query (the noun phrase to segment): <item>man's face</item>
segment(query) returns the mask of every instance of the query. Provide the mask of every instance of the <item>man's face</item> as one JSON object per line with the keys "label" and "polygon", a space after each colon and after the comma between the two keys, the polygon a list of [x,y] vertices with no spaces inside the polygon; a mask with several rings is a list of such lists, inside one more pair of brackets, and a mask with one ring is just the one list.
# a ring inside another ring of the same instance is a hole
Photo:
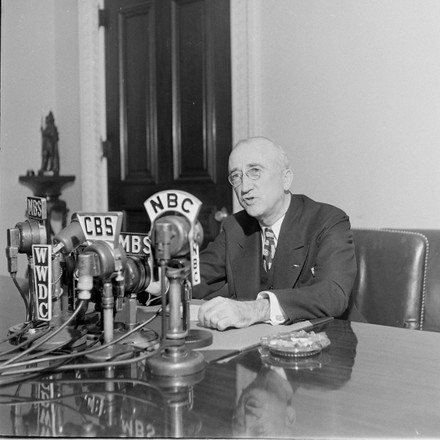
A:
{"label": "man's face", "polygon": [[265,375],[258,378],[245,389],[241,395],[234,411],[232,427],[234,437],[284,437],[291,433],[296,420],[296,412],[292,405],[293,391],[289,383],[275,372],[269,371]]}
{"label": "man's face", "polygon": [[[243,143],[237,146],[232,152],[229,159],[229,173],[236,171],[243,172],[242,183],[236,187],[234,189],[240,204],[250,216],[255,217],[258,221],[264,225],[270,226],[282,216],[286,209],[286,194],[291,182],[290,170],[283,170],[280,163],[278,150],[271,143],[259,140],[252,141]],[[250,170],[259,170],[260,177],[255,180],[245,174]]]}
{"label": "man's face", "polygon": [[234,413],[233,424],[233,435],[239,437],[275,437],[280,436],[285,433],[286,429],[287,411],[287,403],[271,393],[260,389],[254,389],[249,391],[246,395],[242,397]]}

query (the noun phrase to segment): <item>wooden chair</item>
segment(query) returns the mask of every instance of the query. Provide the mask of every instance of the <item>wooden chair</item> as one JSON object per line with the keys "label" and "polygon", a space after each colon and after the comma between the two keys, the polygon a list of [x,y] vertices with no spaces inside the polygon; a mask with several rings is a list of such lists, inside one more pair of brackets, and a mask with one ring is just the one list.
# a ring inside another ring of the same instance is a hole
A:
{"label": "wooden chair", "polygon": [[423,234],[414,232],[385,229],[353,229],[353,235],[358,268],[358,272],[352,294],[355,305],[369,323],[422,330],[423,326],[425,298],[426,271],[429,247],[428,240]]}

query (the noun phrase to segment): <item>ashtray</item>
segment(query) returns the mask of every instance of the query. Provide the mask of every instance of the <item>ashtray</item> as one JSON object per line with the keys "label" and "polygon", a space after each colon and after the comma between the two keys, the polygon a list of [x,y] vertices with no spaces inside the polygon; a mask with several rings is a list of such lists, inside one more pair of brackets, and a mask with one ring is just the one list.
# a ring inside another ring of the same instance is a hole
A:
{"label": "ashtray", "polygon": [[299,358],[311,356],[318,354],[326,347],[330,345],[330,341],[325,332],[316,333],[312,331],[308,332],[302,330],[300,331],[285,333],[280,333],[273,336],[265,337],[261,338],[261,343],[264,348],[268,350],[271,355],[282,358]]}

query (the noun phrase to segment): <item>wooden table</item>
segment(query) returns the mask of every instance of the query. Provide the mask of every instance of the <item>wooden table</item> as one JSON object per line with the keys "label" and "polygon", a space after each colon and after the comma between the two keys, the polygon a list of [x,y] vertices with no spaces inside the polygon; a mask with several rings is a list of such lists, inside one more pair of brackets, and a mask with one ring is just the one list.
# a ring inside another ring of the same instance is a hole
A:
{"label": "wooden table", "polygon": [[[0,387],[0,435],[68,437],[98,436],[221,438],[239,437],[340,438],[438,438],[440,434],[440,334],[335,320],[324,329],[332,343],[319,354],[280,368],[257,348],[225,361],[211,361],[200,375],[184,377],[170,383],[149,380],[142,366],[120,367],[112,374],[105,370],[78,370],[73,372],[53,373],[46,377]],[[0,293],[2,300],[0,311],[0,337],[4,337],[8,327],[24,319],[24,307],[19,294],[8,278],[0,277]],[[240,341],[241,330],[230,330],[232,336]],[[2,352],[9,348],[8,344],[2,344]],[[258,327],[260,332],[269,327]]]}

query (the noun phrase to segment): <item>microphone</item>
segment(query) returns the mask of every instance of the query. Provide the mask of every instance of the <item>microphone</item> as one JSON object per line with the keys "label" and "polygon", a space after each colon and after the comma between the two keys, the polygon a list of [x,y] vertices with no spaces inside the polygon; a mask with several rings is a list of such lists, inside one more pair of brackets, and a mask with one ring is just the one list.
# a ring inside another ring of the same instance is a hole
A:
{"label": "microphone", "polygon": [[[186,192],[174,190],[166,190],[158,193],[146,200],[144,204],[151,221],[151,239],[153,244],[155,259],[160,266],[162,302],[162,348],[157,354],[147,359],[146,364],[151,374],[168,380],[176,376],[184,376],[201,373],[204,369],[205,363],[203,356],[198,352],[187,349],[186,340],[190,333],[190,323],[189,304],[191,299],[192,285],[200,283],[198,248],[203,240],[203,230],[197,219],[202,204],[200,200]],[[212,335],[207,331],[206,343],[199,346],[208,345],[212,342]],[[167,305],[165,279],[169,280]]]}
{"label": "microphone", "polygon": [[76,213],[72,215],[71,223],[54,236],[53,243],[54,243],[53,252],[55,254],[59,252],[65,255],[69,254],[78,248],[82,244],[86,241],[86,238],[82,228],[79,222],[77,214]]}

